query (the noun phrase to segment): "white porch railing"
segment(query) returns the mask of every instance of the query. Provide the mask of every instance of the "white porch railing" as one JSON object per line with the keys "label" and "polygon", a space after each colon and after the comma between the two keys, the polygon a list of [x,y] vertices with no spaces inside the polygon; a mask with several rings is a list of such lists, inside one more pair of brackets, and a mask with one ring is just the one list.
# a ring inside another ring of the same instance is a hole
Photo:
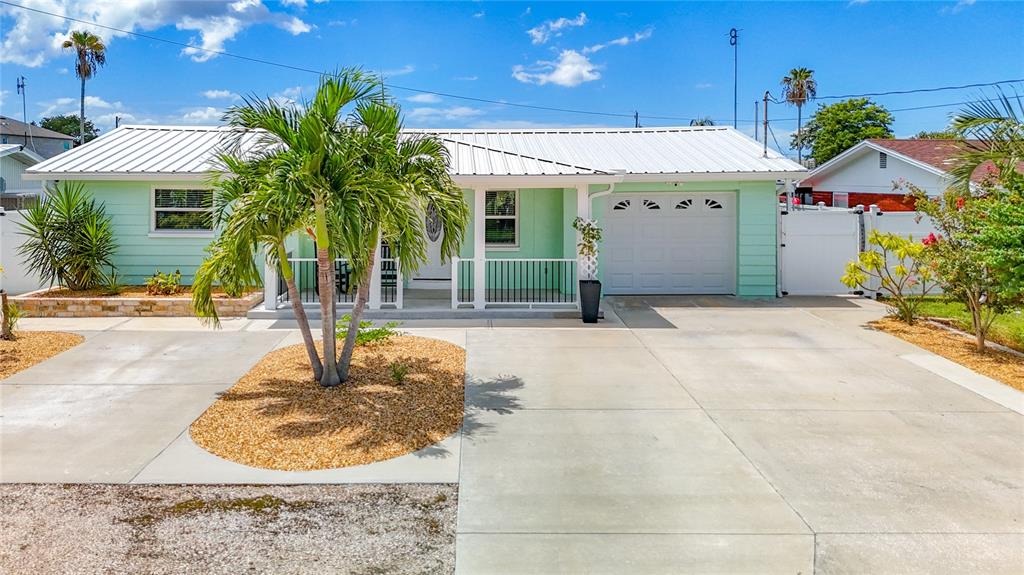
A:
{"label": "white porch railing", "polygon": [[[367,307],[371,309],[379,309],[385,306],[401,309],[403,304],[403,288],[399,262],[393,258],[379,258],[376,262],[371,276]],[[316,258],[289,258],[288,261],[292,269],[299,298],[304,305],[319,305],[319,282]],[[351,269],[346,259],[338,258],[335,262],[334,278],[335,286],[335,302],[340,307],[350,307],[354,305],[357,287],[352,276]],[[291,304],[287,287],[277,270],[267,266],[265,282],[266,289],[265,298],[268,310]]]}
{"label": "white porch railing", "polygon": [[452,308],[470,307],[482,309],[488,306],[578,307],[578,289],[577,260],[562,258],[497,258],[471,259],[452,258]]}

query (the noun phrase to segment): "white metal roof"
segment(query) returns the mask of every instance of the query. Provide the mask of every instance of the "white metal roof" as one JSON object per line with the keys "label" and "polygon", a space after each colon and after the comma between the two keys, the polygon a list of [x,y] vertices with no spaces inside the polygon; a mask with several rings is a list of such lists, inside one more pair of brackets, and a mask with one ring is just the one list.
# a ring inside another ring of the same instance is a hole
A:
{"label": "white metal roof", "polygon": [[433,133],[445,138],[467,142],[534,157],[552,159],[601,171],[651,175],[670,174],[784,174],[805,172],[804,167],[770,150],[765,158],[760,144],[730,127],[695,127],[616,129],[484,130],[417,130]]}
{"label": "white metal roof", "polygon": [[26,148],[23,144],[0,144],[0,157],[11,156],[17,159],[23,163],[29,166],[33,165],[43,160],[43,157],[31,150]]}
{"label": "white metal roof", "polygon": [[[224,127],[124,125],[81,146],[37,164],[26,171],[26,175],[38,179],[60,179],[64,178],[87,179],[142,177],[149,179],[170,179],[204,177],[217,169],[217,153],[231,146],[239,133],[237,129]],[[256,132],[250,132],[242,138],[242,149],[254,148],[261,136]]]}
{"label": "white metal roof", "polygon": [[[753,140],[730,128],[722,127],[674,128],[539,130],[409,130],[409,133],[432,133],[442,138],[449,150],[452,160],[452,175],[457,178],[495,177],[611,177],[680,175],[695,177],[721,177],[754,176],[764,179],[798,175],[806,171],[803,167],[771,151],[764,158],[760,146]],[[26,171],[26,176],[33,179],[198,179],[216,170],[216,153],[237,135],[237,129],[222,127],[125,125],[86,144],[38,164]],[[243,139],[243,148],[255,146],[260,137],[254,132]]]}

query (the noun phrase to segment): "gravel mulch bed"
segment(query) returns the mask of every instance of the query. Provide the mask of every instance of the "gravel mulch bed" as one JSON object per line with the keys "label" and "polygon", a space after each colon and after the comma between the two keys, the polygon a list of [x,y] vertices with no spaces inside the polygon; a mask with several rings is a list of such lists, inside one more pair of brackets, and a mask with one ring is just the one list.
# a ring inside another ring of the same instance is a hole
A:
{"label": "gravel mulch bed", "polygon": [[17,331],[15,341],[0,340],[0,380],[39,363],[73,347],[84,341],[83,337],[74,333],[39,331]]}
{"label": "gravel mulch bed", "polygon": [[452,485],[200,486],[74,485],[0,485],[0,572],[9,575],[78,574],[199,574],[204,575],[254,573],[295,574],[451,574],[454,568],[457,489]]}
{"label": "gravel mulch bed", "polygon": [[[356,347],[349,381],[335,389],[324,389],[313,380],[303,345],[290,346],[268,354],[191,425],[190,432],[194,442],[216,455],[251,466],[283,470],[309,470],[353,466],[397,457],[432,445],[454,433],[462,423],[465,368],[465,351],[456,345],[434,339],[410,336],[395,336],[384,342]],[[392,378],[392,364],[403,364],[409,370],[401,384]]]}
{"label": "gravel mulch bed", "polygon": [[990,348],[983,355],[976,352],[973,339],[920,321],[911,326],[892,318],[886,318],[881,320],[869,323],[870,326],[900,338],[953,361],[1019,390],[1024,392],[1024,359],[1017,355]]}

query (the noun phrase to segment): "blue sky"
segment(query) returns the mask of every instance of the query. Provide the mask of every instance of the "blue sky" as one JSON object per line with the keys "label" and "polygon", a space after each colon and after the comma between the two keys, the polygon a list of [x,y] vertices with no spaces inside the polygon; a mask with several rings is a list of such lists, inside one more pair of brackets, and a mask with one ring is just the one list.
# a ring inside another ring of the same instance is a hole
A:
{"label": "blue sky", "polygon": [[[739,109],[742,130],[751,131],[754,103],[766,89],[778,96],[780,78],[793,66],[814,68],[821,96],[977,83],[1024,77],[1024,2],[911,2],[610,3],[362,3],[250,0],[9,0],[19,4],[171,40],[317,70],[353,66],[384,72],[392,84],[506,102],[630,115],[636,109],[644,126],[683,125],[694,116],[709,116],[721,124],[732,123],[732,54],[727,35],[730,27],[740,28]],[[316,76],[97,29],[108,42],[108,63],[87,86],[87,114],[104,130],[110,129],[117,114],[127,123],[213,124],[241,93],[297,100],[312,93]],[[67,31],[83,25],[0,4],[0,113],[20,119],[22,114],[15,78],[27,77],[29,120],[48,114],[77,112],[79,88],[70,54],[60,53],[59,42]],[[436,97],[395,89],[410,126],[449,127],[632,126],[632,118],[542,111],[446,97]],[[891,109],[952,103],[978,98],[983,91],[970,89],[875,98]],[[953,106],[895,113],[898,136],[944,127]],[[795,110],[775,104],[770,109],[775,135],[784,146],[795,127]]]}

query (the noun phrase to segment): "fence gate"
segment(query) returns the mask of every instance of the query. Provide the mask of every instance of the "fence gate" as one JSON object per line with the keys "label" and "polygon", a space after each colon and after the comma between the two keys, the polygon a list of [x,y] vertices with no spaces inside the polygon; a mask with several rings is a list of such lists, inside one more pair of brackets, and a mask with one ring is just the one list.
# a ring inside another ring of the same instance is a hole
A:
{"label": "fence gate", "polygon": [[847,263],[857,257],[860,249],[863,216],[851,210],[794,210],[780,217],[780,276],[782,292],[789,295],[832,295],[848,293],[852,291],[840,282]]}

